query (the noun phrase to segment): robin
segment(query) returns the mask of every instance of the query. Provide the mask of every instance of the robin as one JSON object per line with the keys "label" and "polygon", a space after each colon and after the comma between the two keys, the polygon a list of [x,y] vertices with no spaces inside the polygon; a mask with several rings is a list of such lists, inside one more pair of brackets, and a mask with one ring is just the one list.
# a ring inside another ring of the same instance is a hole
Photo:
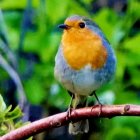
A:
{"label": "robin", "polygon": [[[64,24],[59,25],[59,29],[60,28],[64,29],[63,33],[60,46],[56,55],[55,60],[55,66],[54,73],[55,77],[63,86],[69,93],[73,97],[70,105],[73,109],[86,106],[86,101],[88,96],[94,94],[97,99],[98,99],[95,93],[95,91],[103,85],[107,83],[112,79],[115,72],[116,66],[116,58],[112,48],[99,27],[93,21],[88,18],[78,15],[74,15],[69,17],[65,20]],[[83,120],[78,122],[69,124],[69,134],[87,133],[89,129],[89,125],[88,120]]]}

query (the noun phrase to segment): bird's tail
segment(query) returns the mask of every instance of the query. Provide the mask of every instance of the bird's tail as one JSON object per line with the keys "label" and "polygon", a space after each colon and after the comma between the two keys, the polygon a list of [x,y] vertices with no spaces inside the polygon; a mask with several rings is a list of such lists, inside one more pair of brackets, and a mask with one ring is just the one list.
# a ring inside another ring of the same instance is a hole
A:
{"label": "bird's tail", "polygon": [[78,122],[74,123],[70,123],[69,126],[69,134],[75,135],[78,134],[87,133],[89,130],[89,123],[87,118],[86,120],[82,120]]}
{"label": "bird's tail", "polygon": [[[87,118],[86,120],[82,120],[78,122],[74,123],[70,123],[69,126],[69,134],[75,135],[78,134],[83,133],[87,133],[89,130],[89,123]],[[87,97],[83,96],[75,96],[75,97],[72,102],[72,105],[73,109],[85,107],[87,103]]]}

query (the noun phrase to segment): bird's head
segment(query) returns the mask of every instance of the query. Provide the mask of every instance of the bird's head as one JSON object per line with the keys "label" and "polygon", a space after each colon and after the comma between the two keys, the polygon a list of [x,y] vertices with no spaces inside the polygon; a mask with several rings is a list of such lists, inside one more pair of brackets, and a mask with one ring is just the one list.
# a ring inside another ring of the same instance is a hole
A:
{"label": "bird's head", "polygon": [[97,33],[97,29],[99,29],[97,25],[89,19],[81,16],[75,15],[70,17],[69,17],[65,20],[64,24],[59,25],[59,29],[60,28],[64,29],[61,42],[63,50],[63,54],[66,60],[71,67],[75,69],[79,69],[85,66],[86,65],[90,64],[94,69],[99,68],[103,66],[106,60],[107,56],[107,52],[105,48],[102,43],[102,37]]}
{"label": "bird's head", "polygon": [[67,34],[72,33],[79,35],[82,33],[82,34],[86,35],[90,33],[90,34],[92,33],[93,35],[93,30],[91,30],[92,25],[93,26],[98,28],[96,24],[92,22],[93,21],[85,17],[77,15],[73,15],[75,16],[71,16],[66,19],[64,23],[65,24],[60,24],[58,27],[62,29],[64,29],[64,33],[69,33]]}

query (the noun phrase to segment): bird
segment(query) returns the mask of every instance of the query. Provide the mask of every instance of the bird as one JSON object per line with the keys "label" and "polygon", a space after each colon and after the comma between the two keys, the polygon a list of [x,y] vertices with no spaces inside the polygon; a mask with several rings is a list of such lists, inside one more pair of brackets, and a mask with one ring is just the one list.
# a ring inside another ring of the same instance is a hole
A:
{"label": "bird", "polygon": [[[112,80],[115,74],[116,66],[116,56],[112,47],[102,31],[98,25],[91,19],[87,17],[78,15],[74,15],[67,17],[63,24],[58,25],[59,28],[63,29],[60,45],[57,52],[55,57],[54,76],[58,81],[68,92],[71,96],[71,100],[69,108],[75,109],[87,106],[87,98],[94,94],[97,100],[99,101],[95,93],[95,91]],[[89,123],[87,119],[76,122],[71,122],[69,125],[69,134],[75,135],[77,134],[88,133],[89,129]]]}

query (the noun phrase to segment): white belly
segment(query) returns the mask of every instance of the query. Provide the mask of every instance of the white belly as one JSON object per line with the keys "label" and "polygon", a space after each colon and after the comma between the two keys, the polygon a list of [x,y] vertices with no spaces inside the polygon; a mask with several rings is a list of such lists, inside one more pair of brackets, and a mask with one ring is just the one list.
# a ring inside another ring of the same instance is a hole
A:
{"label": "white belly", "polygon": [[105,64],[103,68],[97,70],[93,70],[90,65],[85,66],[83,69],[79,70],[74,70],[70,68],[64,59],[63,54],[62,56],[61,48],[60,48],[56,56],[55,61],[55,69],[54,73],[56,78],[63,86],[65,88],[73,93],[77,93],[76,94],[88,96],[89,95],[94,91],[104,84],[111,80],[113,75],[114,75],[115,67],[115,59],[108,59],[107,63]]}

